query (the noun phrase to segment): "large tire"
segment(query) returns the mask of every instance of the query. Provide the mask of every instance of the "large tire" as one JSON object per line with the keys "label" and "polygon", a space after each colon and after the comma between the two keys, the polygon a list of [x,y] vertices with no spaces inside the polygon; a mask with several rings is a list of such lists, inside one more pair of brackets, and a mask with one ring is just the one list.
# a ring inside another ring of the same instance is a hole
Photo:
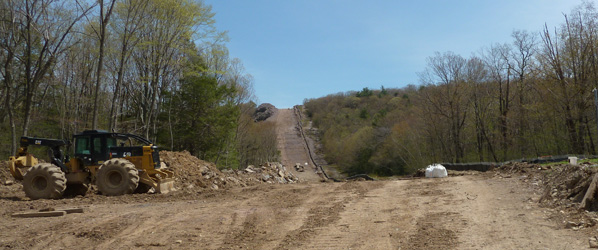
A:
{"label": "large tire", "polygon": [[26,196],[34,200],[37,199],[56,199],[61,198],[63,193],[66,188],[66,178],[64,172],[62,172],[60,168],[50,163],[40,163],[30,168],[25,175],[23,181],[23,186]]}
{"label": "large tire", "polygon": [[134,165],[129,161],[125,159],[112,159],[107,161],[99,167],[96,178],[96,184],[100,192],[105,195],[114,196],[133,193],[138,186],[139,180],[138,172]]}

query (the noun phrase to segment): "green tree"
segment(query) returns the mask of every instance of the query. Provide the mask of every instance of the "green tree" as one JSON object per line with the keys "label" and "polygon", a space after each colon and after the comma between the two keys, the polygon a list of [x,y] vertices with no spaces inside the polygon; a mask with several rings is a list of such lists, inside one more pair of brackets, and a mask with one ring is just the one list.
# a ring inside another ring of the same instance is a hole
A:
{"label": "green tree", "polygon": [[368,97],[373,95],[373,91],[366,87],[361,91],[357,92],[356,95],[358,97]]}
{"label": "green tree", "polygon": [[229,101],[236,92],[236,88],[225,85],[220,85],[215,78],[199,72],[188,72],[180,81],[180,89],[169,96],[174,107],[178,107],[173,110],[174,117],[176,117],[176,121],[173,126],[175,146],[175,150],[187,150],[192,154],[206,160],[217,161],[219,154],[224,148],[229,137],[233,136],[236,125],[236,120],[239,113],[239,109],[233,102]]}
{"label": "green tree", "polygon": [[[143,16],[144,25],[140,26],[138,33],[139,39],[132,54],[134,68],[130,71],[135,75],[128,87],[132,93],[129,98],[133,99],[132,113],[136,118],[135,122],[140,126],[145,136],[150,137],[155,133],[158,126],[157,116],[161,109],[162,94],[175,85],[177,80],[181,77],[182,67],[186,55],[195,54],[198,46],[190,41],[196,41],[197,43],[210,42],[216,46],[219,41],[214,41],[212,36],[219,36],[214,27],[214,15],[210,7],[201,2],[189,0],[150,0]],[[206,59],[207,63],[195,66],[204,70],[212,66]],[[208,45],[205,49],[212,49]]]}
{"label": "green tree", "polygon": [[111,22],[111,30],[120,42],[120,52],[116,64],[116,80],[114,84],[114,90],[112,100],[110,107],[109,122],[109,131],[116,129],[118,120],[117,117],[119,112],[117,108],[122,107],[125,98],[124,91],[122,91],[126,68],[129,63],[133,49],[139,43],[139,31],[144,24],[143,20],[143,16],[148,6],[148,2],[144,0],[126,0],[118,3],[115,7],[115,17],[113,22]]}

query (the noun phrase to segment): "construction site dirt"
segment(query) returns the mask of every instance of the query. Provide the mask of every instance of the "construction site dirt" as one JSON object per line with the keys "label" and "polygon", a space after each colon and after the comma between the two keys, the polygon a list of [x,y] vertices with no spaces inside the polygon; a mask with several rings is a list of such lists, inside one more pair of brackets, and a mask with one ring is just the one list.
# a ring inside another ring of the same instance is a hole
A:
{"label": "construction site dirt", "polygon": [[[25,197],[20,183],[13,180],[6,166],[0,164],[0,249],[589,249],[590,238],[596,236],[596,213],[577,209],[579,205],[565,194],[568,189],[558,189],[559,184],[546,177],[549,172],[553,174],[557,166],[549,168],[532,165],[511,165],[485,172],[449,172],[449,178],[393,178],[371,181],[321,182],[312,167],[300,173],[287,163],[303,159],[286,159],[286,164],[269,163],[243,170],[218,170],[213,164],[202,161],[185,152],[162,151],[159,155],[176,176],[175,191],[165,194],[148,193],[117,196],[103,196],[93,189],[84,196],[67,197],[55,200],[31,200]],[[84,213],[69,213],[55,217],[19,218],[11,216],[16,213],[66,209],[82,208]],[[285,118],[284,122],[290,133],[292,122]],[[303,153],[283,151],[287,155]],[[280,113],[272,118],[281,119]]]}
{"label": "construction site dirt", "polygon": [[[0,199],[0,248],[9,249],[153,249],[169,248],[192,249],[581,249],[588,248],[588,239],[596,228],[572,229],[553,218],[560,212],[537,203],[542,194],[516,176],[503,179],[490,173],[436,179],[420,178],[409,180],[363,181],[332,183],[264,184],[226,189],[183,190],[167,194],[138,194],[110,197],[92,194],[83,197],[30,201],[21,194],[18,184],[1,187]],[[57,217],[39,218],[11,218],[12,213],[25,211],[35,211],[46,208],[67,208],[82,207],[84,212]]]}

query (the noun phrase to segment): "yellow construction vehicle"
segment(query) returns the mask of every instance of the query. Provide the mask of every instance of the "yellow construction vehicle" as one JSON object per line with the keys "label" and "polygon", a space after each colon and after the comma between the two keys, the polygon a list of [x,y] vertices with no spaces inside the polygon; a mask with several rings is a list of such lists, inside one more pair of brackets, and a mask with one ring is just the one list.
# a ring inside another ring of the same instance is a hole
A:
{"label": "yellow construction vehicle", "polygon": [[[143,193],[147,192],[153,188],[157,193],[166,193],[174,190],[174,173],[161,165],[158,149],[151,141],[136,135],[120,133],[114,133],[98,130],[89,130],[73,135],[74,145],[74,153],[72,158],[63,154],[62,146],[71,147],[70,141],[53,139],[26,137],[21,137],[18,155],[9,157],[9,168],[14,178],[22,181],[25,194],[32,199],[54,199],[62,197],[65,192],[84,195],[88,190],[90,184],[95,184],[101,193],[109,196],[128,194],[135,192]],[[28,146],[47,146],[50,163],[39,163],[38,159],[28,152]]]}

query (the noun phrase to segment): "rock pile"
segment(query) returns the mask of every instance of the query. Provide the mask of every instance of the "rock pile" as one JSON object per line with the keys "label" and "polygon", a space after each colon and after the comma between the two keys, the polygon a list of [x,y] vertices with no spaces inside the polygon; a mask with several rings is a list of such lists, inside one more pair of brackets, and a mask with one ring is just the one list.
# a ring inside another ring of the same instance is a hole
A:
{"label": "rock pile", "polygon": [[175,172],[175,188],[180,190],[191,189],[210,189],[215,190],[223,188],[242,187],[254,185],[262,183],[274,183],[285,184],[298,182],[298,179],[280,163],[266,163],[257,167],[249,166],[243,170],[236,170],[226,169],[221,171],[212,163],[201,160],[193,156],[187,151],[180,152],[162,151],[160,153],[161,159],[169,169]]}
{"label": "rock pile", "polygon": [[597,169],[592,167],[588,164],[572,165],[566,164],[543,165],[523,163],[508,163],[497,169],[496,174],[504,178],[509,178],[515,175],[521,175],[520,179],[525,182],[531,183],[536,186],[543,188],[543,191],[539,201],[544,204],[555,207],[559,206],[572,207],[578,207],[581,209],[592,211],[598,211],[598,202],[592,199],[592,203],[586,206],[580,207],[584,200],[585,196],[593,196],[593,194],[586,195],[587,192],[594,192],[590,188],[594,176],[598,173]]}
{"label": "rock pile", "polygon": [[584,165],[570,165],[555,166],[552,170],[550,175],[546,175],[544,179],[546,186],[544,192],[540,201],[546,203],[551,203],[554,205],[577,206],[581,209],[591,211],[598,211],[598,201],[595,199],[596,195],[596,176],[598,172],[595,168]]}
{"label": "rock pile", "polygon": [[259,166],[257,168],[251,165],[244,170],[240,171],[232,171],[238,176],[244,176],[245,178],[249,177],[251,179],[257,178],[263,182],[270,183],[282,183],[280,184],[294,183],[298,182],[298,178],[294,176],[291,172],[287,171],[286,167],[280,163],[276,162],[270,162]]}
{"label": "rock pile", "polygon": [[277,110],[277,108],[273,105],[268,103],[264,103],[260,105],[259,105],[254,113],[253,117],[255,121],[260,122],[258,121],[263,121],[267,119],[273,115]]}
{"label": "rock pile", "polygon": [[598,211],[598,202],[595,198],[596,193],[596,189],[592,189],[592,182],[596,183],[598,171],[591,163],[586,162],[578,165],[560,164],[543,165],[523,163],[509,163],[493,170],[495,175],[500,178],[517,178],[524,182],[531,184],[530,187],[540,195],[539,200],[529,199],[539,202],[545,207],[550,208],[550,218],[562,224],[564,228],[576,231],[585,229],[594,228],[598,225],[598,214],[586,211]]}

